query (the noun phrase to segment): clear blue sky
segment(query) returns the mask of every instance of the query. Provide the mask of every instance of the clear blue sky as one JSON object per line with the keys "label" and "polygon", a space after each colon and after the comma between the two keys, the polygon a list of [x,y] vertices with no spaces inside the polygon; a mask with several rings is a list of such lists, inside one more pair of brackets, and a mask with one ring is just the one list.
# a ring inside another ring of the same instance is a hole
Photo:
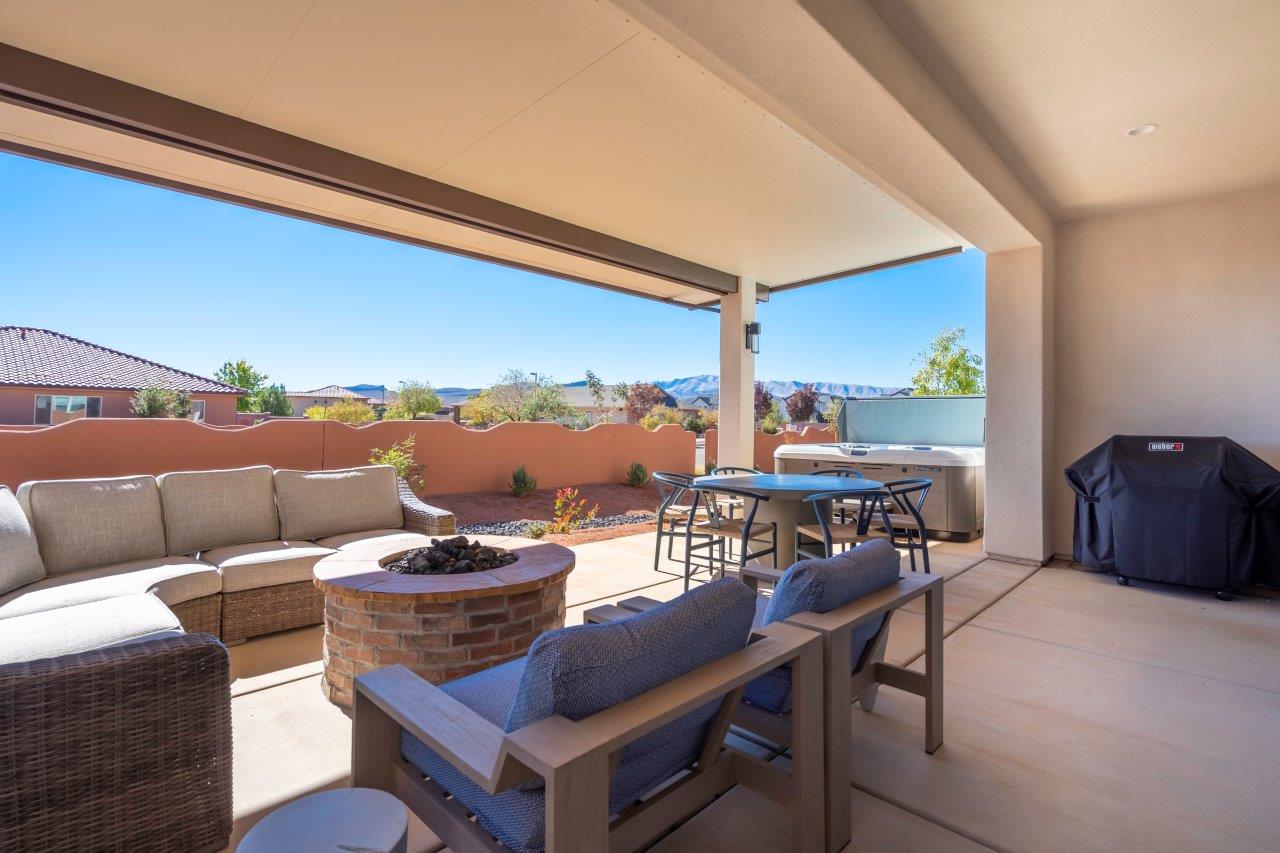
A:
{"label": "clear blue sky", "polygon": [[[718,373],[718,316],[711,312],[685,310],[537,275],[0,153],[0,323],[48,328],[207,376],[228,358],[245,358],[293,391],[329,384],[389,384],[414,378],[442,386],[482,386],[510,367],[548,374],[561,381],[578,380],[589,367],[610,383]],[[965,326],[969,347],[984,352],[983,257],[970,253],[780,294],[757,311],[763,330],[759,378],[904,386],[913,374],[912,360],[943,326]]]}

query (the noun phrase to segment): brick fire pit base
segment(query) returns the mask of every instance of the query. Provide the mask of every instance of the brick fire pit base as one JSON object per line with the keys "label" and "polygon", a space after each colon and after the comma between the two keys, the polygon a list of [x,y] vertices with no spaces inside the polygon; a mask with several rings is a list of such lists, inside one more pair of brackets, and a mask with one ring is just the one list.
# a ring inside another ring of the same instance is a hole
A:
{"label": "brick fire pit base", "polygon": [[325,593],[324,677],[321,686],[328,700],[346,709],[351,706],[353,678],[379,667],[402,663],[433,683],[441,683],[521,657],[540,633],[564,625],[566,579],[574,565],[573,551],[558,545],[519,538],[474,536],[484,544],[505,548],[519,554],[519,561],[507,567],[461,575],[400,575],[381,568],[410,549],[429,545],[429,537],[406,533],[339,552],[316,563],[315,585]]}

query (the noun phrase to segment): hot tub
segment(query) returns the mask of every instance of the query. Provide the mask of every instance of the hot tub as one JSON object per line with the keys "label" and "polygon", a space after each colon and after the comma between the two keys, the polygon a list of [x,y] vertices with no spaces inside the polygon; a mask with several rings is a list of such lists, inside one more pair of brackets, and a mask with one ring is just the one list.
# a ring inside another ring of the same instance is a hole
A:
{"label": "hot tub", "polygon": [[934,482],[921,513],[929,533],[935,537],[968,541],[980,535],[984,525],[985,503],[985,448],[980,446],[950,446],[856,443],[830,443],[826,444],[784,444],[775,451],[775,473],[807,473],[830,469],[854,469],[868,478],[888,483],[898,479],[927,478]]}

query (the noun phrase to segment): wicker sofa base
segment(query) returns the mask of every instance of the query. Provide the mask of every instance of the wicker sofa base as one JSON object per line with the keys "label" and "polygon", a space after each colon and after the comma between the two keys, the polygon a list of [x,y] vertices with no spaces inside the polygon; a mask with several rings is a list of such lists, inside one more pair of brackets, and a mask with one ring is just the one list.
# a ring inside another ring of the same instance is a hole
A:
{"label": "wicker sofa base", "polygon": [[324,619],[324,595],[308,580],[285,584],[222,594],[222,638],[225,643],[237,643],[253,637],[305,626],[322,624]]}
{"label": "wicker sofa base", "polygon": [[204,632],[217,636],[221,636],[222,606],[223,595],[216,594],[166,606],[176,615],[186,633]]}

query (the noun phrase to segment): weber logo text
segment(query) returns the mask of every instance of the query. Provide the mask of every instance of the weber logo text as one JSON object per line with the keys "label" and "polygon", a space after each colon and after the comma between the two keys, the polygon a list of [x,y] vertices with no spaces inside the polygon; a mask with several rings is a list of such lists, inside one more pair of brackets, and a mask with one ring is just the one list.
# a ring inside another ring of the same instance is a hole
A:
{"label": "weber logo text", "polygon": [[1181,442],[1149,442],[1149,451],[1178,452],[1182,452],[1185,445]]}

